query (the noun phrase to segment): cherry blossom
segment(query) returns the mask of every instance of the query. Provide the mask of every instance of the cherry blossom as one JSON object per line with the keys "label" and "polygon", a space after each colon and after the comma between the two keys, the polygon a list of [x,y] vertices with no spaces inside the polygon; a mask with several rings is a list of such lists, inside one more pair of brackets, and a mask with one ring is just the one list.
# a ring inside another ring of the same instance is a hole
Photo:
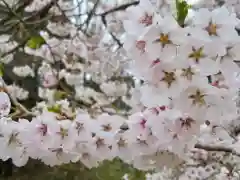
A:
{"label": "cherry blossom", "polygon": [[[96,167],[106,160],[112,160],[116,157],[141,170],[156,170],[156,174],[148,175],[145,179],[180,179],[184,180],[197,179],[208,179],[212,176],[216,179],[228,178],[233,179],[239,178],[239,111],[238,102],[239,74],[240,70],[237,64],[239,60],[239,36],[237,30],[239,19],[234,11],[230,11],[230,7],[209,3],[195,3],[191,1],[183,1],[192,5],[187,8],[187,17],[182,24],[179,19],[179,7],[172,7],[177,2],[141,0],[124,6],[128,6],[119,13],[111,14],[112,4],[105,5],[101,8],[93,7],[93,20],[87,18],[88,24],[77,25],[67,18],[66,22],[46,20],[46,29],[39,34],[45,42],[35,49],[30,47],[25,44],[20,48],[22,52],[34,57],[39,66],[34,63],[23,66],[14,66],[13,71],[18,77],[29,77],[39,79],[39,85],[32,93],[17,85],[18,82],[9,83],[4,75],[1,80],[0,105],[0,141],[2,145],[0,149],[0,158],[5,161],[11,158],[15,166],[24,166],[30,158],[39,159],[44,163],[51,166],[80,161],[88,168]],[[8,34],[0,38],[1,43],[0,47],[1,53],[7,53],[6,60],[2,60],[5,65],[15,60],[8,53],[19,44],[15,41],[10,43]],[[49,5],[50,1],[39,1],[34,0],[24,10],[29,13],[36,12]],[[71,9],[71,5],[61,1],[51,6],[49,10],[54,15],[67,15],[58,8]],[[40,99],[30,108],[23,105],[25,100],[29,100],[36,93]],[[175,173],[180,173],[179,177],[175,177]]]}

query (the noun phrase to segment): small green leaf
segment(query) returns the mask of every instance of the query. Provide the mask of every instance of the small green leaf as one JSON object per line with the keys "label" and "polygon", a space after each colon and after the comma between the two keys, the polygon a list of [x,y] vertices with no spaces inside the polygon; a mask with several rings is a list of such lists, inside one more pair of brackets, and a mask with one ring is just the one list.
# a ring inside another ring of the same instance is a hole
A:
{"label": "small green leaf", "polygon": [[176,16],[176,19],[177,21],[180,26],[184,26],[185,20],[188,14],[188,11],[190,7],[185,0],[176,0],[177,18]]}
{"label": "small green leaf", "polygon": [[35,36],[34,36],[29,39],[27,43],[27,46],[33,49],[37,49],[41,47],[42,45],[46,43],[43,37],[39,35]]}
{"label": "small green leaf", "polygon": [[0,63],[0,77],[2,77],[4,73],[4,67],[2,63]]}
{"label": "small green leaf", "polygon": [[48,111],[51,112],[57,113],[61,113],[61,106],[59,105],[54,105],[50,107],[48,107]]}
{"label": "small green leaf", "polygon": [[66,98],[67,94],[66,92],[62,91],[56,91],[54,94],[54,98],[56,101]]}

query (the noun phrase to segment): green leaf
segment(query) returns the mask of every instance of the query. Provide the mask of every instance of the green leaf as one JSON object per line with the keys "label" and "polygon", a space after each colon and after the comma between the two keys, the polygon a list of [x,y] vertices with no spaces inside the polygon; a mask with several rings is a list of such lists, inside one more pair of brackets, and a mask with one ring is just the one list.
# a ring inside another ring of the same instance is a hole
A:
{"label": "green leaf", "polygon": [[66,92],[62,91],[56,91],[54,94],[54,98],[56,101],[66,98],[67,94]]}
{"label": "green leaf", "polygon": [[37,49],[41,47],[42,45],[46,43],[43,37],[39,35],[35,36],[34,36],[29,39],[27,43],[27,46],[33,49]]}
{"label": "green leaf", "polygon": [[51,112],[57,113],[61,113],[61,106],[59,105],[54,105],[50,107],[48,107],[48,111]]}
{"label": "green leaf", "polygon": [[0,63],[0,77],[2,77],[4,73],[4,67],[2,63]]}
{"label": "green leaf", "polygon": [[177,21],[180,26],[184,26],[185,20],[188,14],[188,11],[190,7],[185,0],[176,0],[177,18],[176,16],[176,19]]}

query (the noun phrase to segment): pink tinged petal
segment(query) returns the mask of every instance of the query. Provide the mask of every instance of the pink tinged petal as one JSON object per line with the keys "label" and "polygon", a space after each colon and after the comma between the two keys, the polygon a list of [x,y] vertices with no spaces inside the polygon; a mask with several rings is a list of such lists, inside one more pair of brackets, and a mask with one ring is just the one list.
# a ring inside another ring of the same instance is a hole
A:
{"label": "pink tinged petal", "polygon": [[211,40],[207,31],[203,29],[197,28],[192,28],[190,33],[192,37],[200,40],[209,41]]}
{"label": "pink tinged petal", "polygon": [[237,82],[237,78],[236,76],[240,71],[240,69],[236,63],[234,63],[230,58],[228,59],[224,59],[221,64],[220,66],[222,74],[223,74],[228,84],[231,85],[235,84]]}
{"label": "pink tinged petal", "polygon": [[162,50],[159,57],[162,61],[167,62],[171,62],[176,58],[177,54],[177,47],[175,45],[171,44],[167,44]]}
{"label": "pink tinged petal", "polygon": [[27,164],[29,157],[27,155],[23,155],[19,157],[12,158],[13,164],[18,167],[21,167]]}
{"label": "pink tinged petal", "polygon": [[237,41],[239,37],[237,31],[233,28],[235,27],[226,26],[221,27],[223,28],[218,28],[217,31],[218,36],[225,42],[228,43],[238,42]]}
{"label": "pink tinged petal", "polygon": [[184,30],[179,28],[180,29],[177,29],[171,32],[169,40],[170,39],[173,43],[174,44],[179,45],[184,43],[186,42],[187,34]]}
{"label": "pink tinged petal", "polygon": [[166,106],[162,106],[158,107],[150,108],[150,110],[153,114],[158,115],[159,115],[160,111],[165,111],[166,110]]}
{"label": "pink tinged petal", "polygon": [[227,8],[223,6],[224,7],[214,9],[212,12],[212,19],[213,23],[215,23],[221,25],[225,25],[229,19],[229,16],[230,14]]}
{"label": "pink tinged petal", "polygon": [[46,88],[48,88],[56,85],[58,81],[57,78],[53,73],[48,72],[44,74],[43,77],[43,86]]}
{"label": "pink tinged petal", "polygon": [[240,71],[237,75],[236,73],[236,80],[235,84],[237,88],[240,88]]}
{"label": "pink tinged petal", "polygon": [[196,49],[198,49],[204,46],[205,46],[206,43],[210,41],[204,41],[196,38],[192,38],[192,42],[191,40],[190,45]]}
{"label": "pink tinged petal", "polygon": [[239,66],[234,62],[233,61],[230,57],[224,57],[221,62],[221,67],[220,65],[221,69],[221,72],[226,73],[234,73],[239,72]]}
{"label": "pink tinged petal", "polygon": [[131,7],[127,9],[128,13],[130,13],[129,16],[130,14],[129,18],[135,20],[136,20],[140,17],[142,16],[143,12],[142,8],[138,6],[134,6],[136,7]]}
{"label": "pink tinged petal", "polygon": [[218,73],[220,69],[219,64],[215,61],[211,59],[207,58],[204,58],[200,59],[198,66],[197,64],[197,70],[199,67],[200,71],[200,74],[206,76],[207,76],[211,75],[216,74]]}
{"label": "pink tinged petal", "polygon": [[240,50],[240,44],[239,43],[235,45],[234,44],[233,48],[232,48],[227,52],[232,56],[233,60],[238,61],[240,61],[240,53],[239,48]]}
{"label": "pink tinged petal", "polygon": [[211,19],[211,13],[208,9],[204,8],[203,8],[199,10],[194,17],[193,22],[193,24],[199,27],[204,28],[208,26]]}
{"label": "pink tinged petal", "polygon": [[226,48],[225,44],[221,41],[216,39],[214,39],[210,42],[205,44],[204,48],[204,52],[209,56],[211,57],[224,56],[227,52],[226,53]]}
{"label": "pink tinged petal", "polygon": [[127,35],[127,36],[124,41],[123,48],[128,51],[130,49],[133,47],[136,41],[136,37],[135,37],[132,35]]}
{"label": "pink tinged petal", "polygon": [[161,29],[157,26],[152,26],[149,28],[145,31],[144,30],[143,38],[146,39],[151,42],[156,41],[158,39],[161,32]]}
{"label": "pink tinged petal", "polygon": [[233,28],[239,24],[239,21],[234,13],[230,13],[228,9],[224,6],[220,7],[222,8],[218,8],[214,10],[212,14],[213,14],[212,17],[213,22],[219,25],[227,25],[233,27]]}
{"label": "pink tinged petal", "polygon": [[157,43],[147,43],[146,47],[146,51],[148,54],[150,59],[156,59],[160,56],[161,52],[161,44]]}
{"label": "pink tinged petal", "polygon": [[[149,93],[147,94],[144,93],[141,97],[141,99],[140,99],[143,104],[147,107],[150,107],[161,106],[165,104],[168,104],[169,102],[170,101],[168,97],[164,96],[162,96],[158,93],[149,91]],[[152,96],[153,94],[154,98],[149,98],[150,94]]]}
{"label": "pink tinged petal", "polygon": [[123,20],[123,25],[126,32],[133,35],[140,34],[142,33],[142,28],[138,28],[140,27],[139,24],[139,23],[131,21],[132,20],[125,20],[124,22]]}
{"label": "pink tinged petal", "polygon": [[152,3],[148,0],[140,0],[139,6],[144,9],[148,10],[152,10],[151,9],[153,10],[153,7]]}
{"label": "pink tinged petal", "polygon": [[7,116],[10,112],[11,104],[10,99],[7,93],[3,92],[0,92],[0,116]]}
{"label": "pink tinged petal", "polygon": [[[177,57],[176,59],[176,63],[175,64],[176,68],[185,69],[189,68],[191,63],[192,62],[188,62],[193,60],[188,60],[188,57]],[[177,72],[181,72],[183,71],[179,71]]]}
{"label": "pink tinged petal", "polygon": [[155,15],[153,20],[153,24],[159,24],[163,19],[161,15]]}
{"label": "pink tinged petal", "polygon": [[178,57],[182,60],[186,60],[188,57],[190,52],[191,54],[192,50],[192,45],[188,43],[188,44],[181,46],[178,48]]}
{"label": "pink tinged petal", "polygon": [[226,23],[227,25],[231,25],[237,28],[238,26],[239,28],[240,22],[240,21],[236,16],[235,14],[230,14],[230,16],[227,22]]}
{"label": "pink tinged petal", "polygon": [[165,16],[160,23],[160,26],[164,28],[163,29],[167,32],[169,32],[175,30],[179,28],[179,26],[177,22],[173,16],[171,15],[167,15],[169,16]]}

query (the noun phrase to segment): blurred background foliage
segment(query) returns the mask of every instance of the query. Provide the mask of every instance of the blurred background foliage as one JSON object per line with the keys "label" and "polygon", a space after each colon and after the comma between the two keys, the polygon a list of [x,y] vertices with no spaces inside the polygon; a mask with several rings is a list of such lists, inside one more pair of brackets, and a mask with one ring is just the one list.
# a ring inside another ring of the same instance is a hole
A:
{"label": "blurred background foliage", "polygon": [[145,173],[137,170],[132,167],[121,162],[121,161],[117,159],[111,162],[105,162],[97,168],[88,169],[81,164],[77,163],[68,164],[60,166],[52,167],[47,166],[38,161],[32,160],[24,167],[18,168],[12,165],[11,161],[1,162],[0,169],[0,180],[120,180],[127,172],[129,175],[129,180],[145,180]]}

